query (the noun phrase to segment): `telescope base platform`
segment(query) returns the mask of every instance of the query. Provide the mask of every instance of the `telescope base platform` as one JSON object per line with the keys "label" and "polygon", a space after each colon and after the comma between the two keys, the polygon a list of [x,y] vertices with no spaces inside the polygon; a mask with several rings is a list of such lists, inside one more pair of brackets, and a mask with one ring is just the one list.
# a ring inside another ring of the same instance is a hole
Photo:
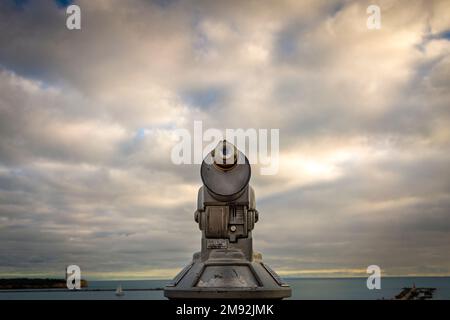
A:
{"label": "telescope base platform", "polygon": [[194,258],[192,262],[181,271],[164,289],[164,296],[170,299],[283,299],[291,296],[291,288],[272,269],[262,262],[261,254],[253,254],[253,261],[246,260],[238,250],[216,250],[207,260],[202,261],[199,253],[194,254]]}

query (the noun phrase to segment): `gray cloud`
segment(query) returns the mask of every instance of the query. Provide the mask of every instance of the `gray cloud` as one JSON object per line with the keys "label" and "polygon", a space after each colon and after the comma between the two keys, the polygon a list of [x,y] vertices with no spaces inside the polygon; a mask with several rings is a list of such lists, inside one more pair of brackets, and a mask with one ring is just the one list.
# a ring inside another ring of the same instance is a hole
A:
{"label": "gray cloud", "polygon": [[289,275],[344,270],[349,274],[377,263],[389,274],[446,274],[450,273],[449,239],[450,235],[449,108],[449,22],[442,15],[450,9],[446,1],[432,1],[405,5],[400,2],[382,2],[382,30],[373,31],[366,29],[366,3],[353,1],[255,2],[151,1],[78,1],[82,9],[82,31],[66,30],[64,9],[49,1],[42,5],[27,1],[20,10],[8,1],[0,3],[0,200],[0,274],[60,273],[66,264],[77,263],[90,275],[166,277],[174,274],[199,247],[200,234],[193,220],[197,190],[201,183],[198,165],[176,166],[169,161],[176,128],[192,130],[193,120],[203,120],[203,128],[280,128],[280,172],[274,176],[259,176],[256,165],[252,179],[261,216],[254,233],[255,245],[276,268]]}

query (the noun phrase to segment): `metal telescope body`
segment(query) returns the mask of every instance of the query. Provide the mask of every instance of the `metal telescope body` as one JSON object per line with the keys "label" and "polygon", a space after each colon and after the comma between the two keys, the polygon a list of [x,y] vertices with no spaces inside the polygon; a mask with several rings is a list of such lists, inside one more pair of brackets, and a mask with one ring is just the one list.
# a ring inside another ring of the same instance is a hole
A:
{"label": "metal telescope body", "polygon": [[221,141],[217,147],[206,156],[201,165],[201,177],[204,185],[199,189],[197,207],[195,214],[195,220],[202,232],[201,251],[194,254],[192,260],[164,289],[164,295],[170,299],[248,298],[253,299],[281,299],[291,296],[291,288],[268,266],[262,260],[262,255],[253,251],[252,238],[252,231],[258,219],[258,212],[255,205],[255,197],[253,188],[249,185],[251,170],[247,157],[234,146],[226,141]]}

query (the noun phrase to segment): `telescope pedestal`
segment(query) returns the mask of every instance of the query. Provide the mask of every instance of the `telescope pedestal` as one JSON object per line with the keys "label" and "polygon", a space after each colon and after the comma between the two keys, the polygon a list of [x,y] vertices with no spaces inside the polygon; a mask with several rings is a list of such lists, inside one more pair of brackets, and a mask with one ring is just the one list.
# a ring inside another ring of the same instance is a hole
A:
{"label": "telescope pedestal", "polygon": [[262,262],[261,254],[255,253],[252,261],[247,260],[244,255],[240,250],[227,250],[217,249],[211,251],[208,259],[202,262],[200,252],[194,254],[193,261],[180,272],[169,285],[165,286],[164,295],[170,299],[253,299],[281,299],[291,296],[291,289],[275,272]]}

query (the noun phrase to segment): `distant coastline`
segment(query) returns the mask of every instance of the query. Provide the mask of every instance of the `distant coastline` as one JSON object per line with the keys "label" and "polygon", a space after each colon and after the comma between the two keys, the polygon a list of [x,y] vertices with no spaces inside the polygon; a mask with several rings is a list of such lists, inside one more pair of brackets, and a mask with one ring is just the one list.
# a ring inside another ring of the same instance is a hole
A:
{"label": "distant coastline", "polygon": [[[52,279],[48,278],[42,279],[32,278],[34,279],[26,278],[11,278],[9,279],[0,279],[0,290],[19,289],[67,289],[66,279]],[[87,287],[89,283],[85,280],[81,280],[81,287]]]}

